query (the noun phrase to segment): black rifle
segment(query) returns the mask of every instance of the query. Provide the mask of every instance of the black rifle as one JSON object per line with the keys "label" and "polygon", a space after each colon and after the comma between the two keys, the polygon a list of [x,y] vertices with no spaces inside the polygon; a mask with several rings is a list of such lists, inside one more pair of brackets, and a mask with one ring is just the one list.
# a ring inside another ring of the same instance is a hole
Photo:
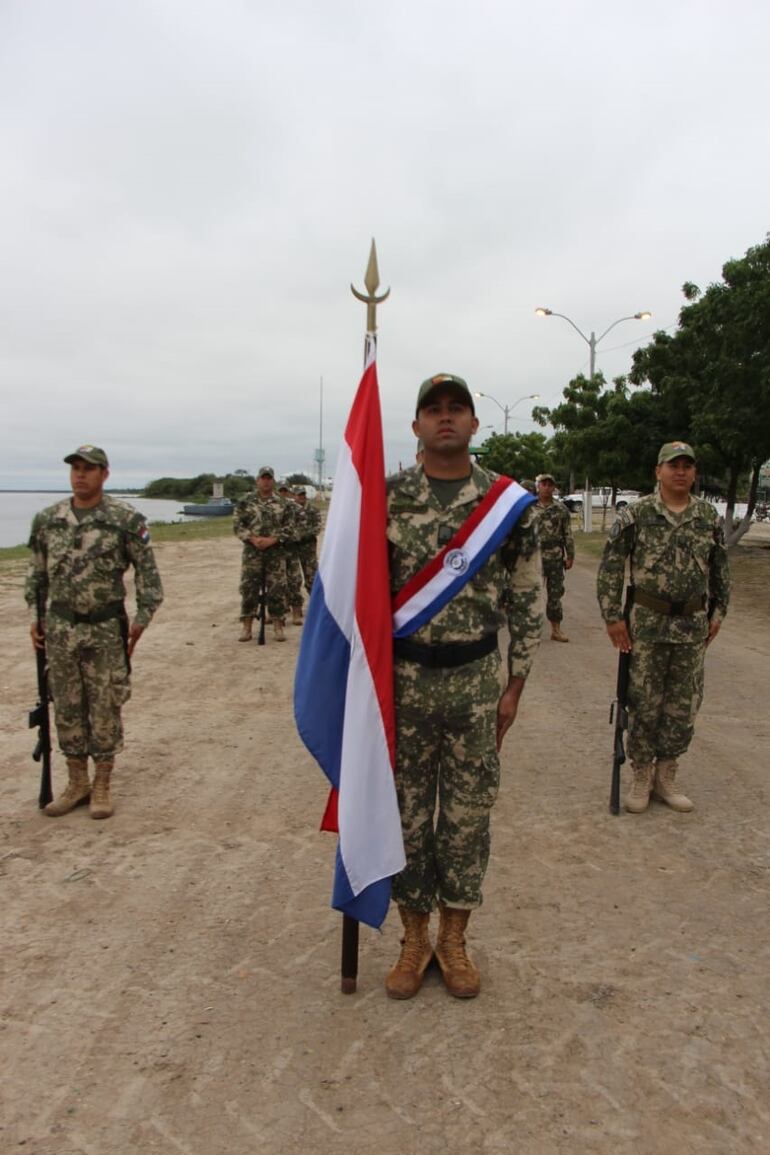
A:
{"label": "black rifle", "polygon": [[612,814],[618,815],[620,808],[620,778],[621,766],[627,760],[624,745],[624,733],[628,727],[627,697],[631,654],[623,651],[619,652],[616,696],[610,707],[609,721],[612,726],[614,721],[613,760],[609,809]]}
{"label": "black rifle", "polygon": [[[32,755],[34,762],[41,762],[41,775],[38,805],[41,810],[53,799],[51,779],[51,735],[49,711],[49,703],[51,699],[48,681],[48,668],[45,647],[35,649],[37,676],[38,700],[34,708],[29,711],[28,722],[29,728],[38,728],[38,736],[36,745]],[[38,629],[42,631],[44,616],[40,598],[38,598]]]}
{"label": "black rifle", "polygon": [[259,600],[258,614],[257,616],[260,623],[258,637],[258,645],[265,645],[265,636],[266,614],[267,610],[266,603],[266,562],[264,550],[262,551],[261,562]]}
{"label": "black rifle", "polygon": [[[609,808],[612,815],[618,815],[620,810],[620,773],[622,764],[626,761],[624,742],[624,733],[628,728],[628,688],[631,657],[631,652],[619,651],[616,691],[616,695],[610,707],[609,723],[614,725],[613,748],[613,759]],[[630,612],[633,601],[633,586],[628,586],[624,611],[624,619],[628,627]]]}

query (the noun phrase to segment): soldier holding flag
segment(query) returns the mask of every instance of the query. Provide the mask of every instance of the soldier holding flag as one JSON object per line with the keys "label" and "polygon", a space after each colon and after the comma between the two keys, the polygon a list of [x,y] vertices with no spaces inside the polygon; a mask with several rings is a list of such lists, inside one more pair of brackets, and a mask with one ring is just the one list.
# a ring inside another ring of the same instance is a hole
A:
{"label": "soldier holding flag", "polygon": [[[440,918],[435,954],[449,992],[456,997],[474,997],[480,991],[480,976],[465,950],[465,931],[471,912],[480,905],[490,848],[490,812],[499,788],[499,751],[504,736],[516,718],[518,703],[540,638],[540,558],[532,496],[511,479],[498,477],[470,461],[469,446],[478,426],[471,393],[462,377],[442,373],[426,380],[419,389],[413,432],[423,442],[423,462],[389,479],[387,531],[394,610],[394,651],[396,750],[395,776],[407,865],[393,880],[393,893],[404,928],[401,955],[385,979],[388,996],[405,999],[415,995],[434,953],[429,933],[430,914],[438,903]],[[505,685],[501,694],[498,631],[507,619],[510,635]]]}

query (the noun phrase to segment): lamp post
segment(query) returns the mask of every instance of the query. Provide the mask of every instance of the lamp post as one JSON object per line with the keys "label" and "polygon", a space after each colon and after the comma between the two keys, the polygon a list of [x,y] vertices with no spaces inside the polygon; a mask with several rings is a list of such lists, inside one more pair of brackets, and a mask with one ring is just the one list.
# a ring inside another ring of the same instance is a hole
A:
{"label": "lamp post", "polygon": [[508,428],[509,415],[518,404],[523,401],[529,399],[538,399],[539,395],[537,393],[520,397],[514,403],[507,405],[503,405],[493,396],[477,390],[473,395],[478,398],[484,397],[493,401],[503,413],[504,417],[504,433],[507,434]]}
{"label": "lamp post", "polygon": [[[556,312],[546,307],[537,307],[535,311],[536,315],[541,317],[556,316],[568,322],[579,335],[589,345],[589,373],[591,380],[595,374],[596,347],[615,326],[627,320],[648,320],[653,315],[648,311],[640,311],[635,314],[621,317],[615,320],[598,338],[592,330],[589,338],[567,315]],[[585,532],[590,532],[592,528],[592,496],[588,477],[586,477],[583,507],[583,528]]]}
{"label": "lamp post", "polygon": [[590,354],[589,365],[590,377],[593,377],[595,371],[596,347],[614,327],[624,321],[635,319],[640,320],[648,320],[653,315],[648,311],[641,311],[631,315],[619,318],[615,321],[597,338],[593,330],[588,338],[577,325],[567,316],[545,307],[536,307],[535,314],[542,317],[549,316],[554,316],[562,318],[570,324],[588,345]]}

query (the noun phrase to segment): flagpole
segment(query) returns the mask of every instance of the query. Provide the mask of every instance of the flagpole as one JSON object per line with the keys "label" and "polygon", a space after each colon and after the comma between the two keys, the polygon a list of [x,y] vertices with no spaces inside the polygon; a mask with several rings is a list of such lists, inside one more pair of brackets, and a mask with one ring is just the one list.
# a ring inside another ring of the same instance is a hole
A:
{"label": "flagpole", "polygon": [[[351,291],[356,298],[367,305],[367,324],[364,347],[364,365],[365,367],[372,346],[376,352],[377,337],[376,306],[387,299],[390,289],[377,298],[376,292],[380,284],[375,241],[373,237],[371,244],[369,258],[364,279],[367,295],[358,292],[351,282]],[[341,992],[347,994],[355,993],[357,986],[359,942],[359,921],[343,913],[341,957]]]}

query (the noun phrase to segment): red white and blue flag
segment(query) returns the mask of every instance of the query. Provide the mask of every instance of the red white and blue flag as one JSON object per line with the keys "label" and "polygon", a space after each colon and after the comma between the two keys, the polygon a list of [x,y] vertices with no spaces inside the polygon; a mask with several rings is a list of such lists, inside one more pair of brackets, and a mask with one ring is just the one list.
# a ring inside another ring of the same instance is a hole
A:
{"label": "red white and blue flag", "polygon": [[340,453],[319,562],[303,629],[294,687],[295,718],[300,736],[327,776],[332,787],[321,828],[339,833],[331,906],[376,929],[383,924],[390,900],[391,878],[406,865],[394,778],[395,743],[392,655],[392,621],[386,529],[387,520],[383,445],[374,338],[369,337],[364,372],[349,416]]}

